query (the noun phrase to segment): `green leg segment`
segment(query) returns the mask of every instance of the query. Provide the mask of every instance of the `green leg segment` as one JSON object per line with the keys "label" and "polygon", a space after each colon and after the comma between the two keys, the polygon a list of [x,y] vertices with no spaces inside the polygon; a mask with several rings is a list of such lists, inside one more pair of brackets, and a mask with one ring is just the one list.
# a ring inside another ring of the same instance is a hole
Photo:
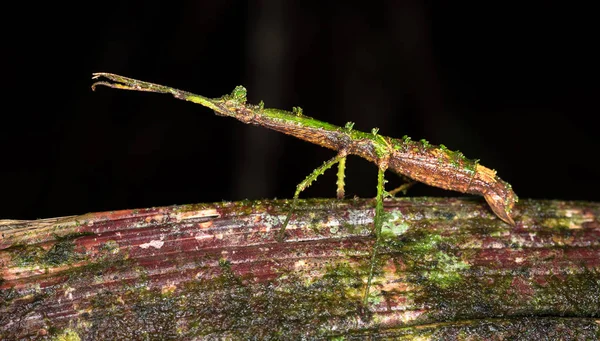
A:
{"label": "green leg segment", "polygon": [[345,188],[344,190],[345,184],[344,180],[345,176],[345,171],[346,157],[344,157],[339,160],[338,166],[337,181],[337,198],[339,199],[343,199],[345,195]]}
{"label": "green leg segment", "polygon": [[366,306],[368,304],[368,300],[370,287],[372,280],[374,271],[374,267],[381,235],[381,231],[383,223],[384,213],[383,201],[384,189],[384,182],[385,184],[384,174],[387,167],[379,167],[377,189],[376,205],[374,221],[374,225],[376,236],[376,240],[373,249],[367,283],[364,293],[363,301]]}
{"label": "green leg segment", "polygon": [[[290,210],[280,230],[277,238],[281,243],[285,238],[285,231],[288,224],[295,208],[297,204],[298,198],[300,193],[307,188],[321,175],[328,169],[334,165],[339,162],[344,162],[344,166],[341,167],[342,171],[342,192],[343,190],[343,170],[345,167],[346,152],[341,152],[333,158],[323,164],[323,165],[316,169],[299,184],[298,185],[295,192]],[[340,171],[338,171],[338,195],[340,188],[340,182],[339,178],[340,174]]]}

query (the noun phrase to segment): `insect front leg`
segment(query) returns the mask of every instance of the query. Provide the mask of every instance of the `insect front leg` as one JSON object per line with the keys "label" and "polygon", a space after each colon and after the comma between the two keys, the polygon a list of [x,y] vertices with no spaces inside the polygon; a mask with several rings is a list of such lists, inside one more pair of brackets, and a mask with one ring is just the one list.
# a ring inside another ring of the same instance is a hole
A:
{"label": "insect front leg", "polygon": [[297,186],[296,191],[294,195],[291,207],[282,226],[281,227],[278,235],[277,240],[281,242],[285,239],[285,231],[288,224],[290,220],[297,203],[300,193],[307,188],[321,175],[327,170],[339,162],[344,162],[343,166],[340,167],[342,175],[341,179],[341,186],[340,183],[340,171],[338,171],[338,197],[340,192],[340,185],[343,194],[343,189],[344,185],[343,180],[343,169],[345,169],[345,163],[347,152],[342,150],[333,158],[326,162],[321,166],[316,169],[300,183]]}

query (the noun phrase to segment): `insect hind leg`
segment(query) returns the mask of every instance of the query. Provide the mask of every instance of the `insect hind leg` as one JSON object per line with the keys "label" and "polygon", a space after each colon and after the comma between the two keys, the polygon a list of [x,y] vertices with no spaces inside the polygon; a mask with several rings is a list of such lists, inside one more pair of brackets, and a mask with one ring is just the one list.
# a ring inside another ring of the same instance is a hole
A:
{"label": "insect hind leg", "polygon": [[347,154],[346,151],[340,151],[336,156],[326,162],[315,170],[300,183],[297,185],[290,210],[289,211],[284,222],[281,227],[277,237],[277,240],[281,242],[285,239],[285,232],[294,210],[295,210],[300,193],[307,188],[321,175],[327,170],[339,162],[340,166],[338,173],[338,189],[337,193],[339,198],[341,192],[343,198],[344,186],[344,182],[343,180],[344,176],[345,162]]}
{"label": "insect hind leg", "polygon": [[416,181],[405,178],[408,182],[405,183],[392,190],[387,192],[387,193],[389,196],[394,197],[400,192],[402,192],[405,196],[407,191],[407,190],[417,183]]}

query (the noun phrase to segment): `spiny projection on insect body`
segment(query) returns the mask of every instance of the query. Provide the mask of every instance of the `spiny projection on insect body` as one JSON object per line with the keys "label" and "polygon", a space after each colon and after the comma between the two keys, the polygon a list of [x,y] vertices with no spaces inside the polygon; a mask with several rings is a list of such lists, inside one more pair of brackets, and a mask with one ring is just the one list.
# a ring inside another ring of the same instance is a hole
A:
{"label": "spiny projection on insect body", "polygon": [[[373,252],[373,260],[376,254],[383,218],[384,172],[388,169],[402,176],[433,186],[455,191],[483,196],[495,214],[503,221],[513,226],[512,209],[518,198],[509,184],[499,178],[495,171],[481,165],[475,160],[466,159],[461,153],[449,150],[443,145],[437,146],[429,144],[426,140],[413,141],[408,137],[397,139],[379,135],[376,128],[369,133],[361,132],[353,129],[353,123],[347,123],[343,128],[305,116],[300,108],[294,108],[293,112],[276,109],[264,108],[264,104],[254,105],[246,104],[246,89],[241,86],[236,87],[230,95],[212,99],[177,89],[108,73],[94,73],[93,79],[104,77],[109,81],[98,81],[92,85],[92,89],[100,85],[119,89],[171,94],[178,99],[194,102],[211,109],[218,115],[232,117],[245,123],[266,127],[330,149],[337,150],[338,154],[318,168],[297,186],[291,208],[281,228],[280,241],[283,238],[300,193],[328,169],[338,163],[337,197],[344,198],[344,177],[346,155],[356,155],[376,164],[379,167],[374,225],[377,238]],[[373,272],[372,268],[365,293],[366,300]]]}

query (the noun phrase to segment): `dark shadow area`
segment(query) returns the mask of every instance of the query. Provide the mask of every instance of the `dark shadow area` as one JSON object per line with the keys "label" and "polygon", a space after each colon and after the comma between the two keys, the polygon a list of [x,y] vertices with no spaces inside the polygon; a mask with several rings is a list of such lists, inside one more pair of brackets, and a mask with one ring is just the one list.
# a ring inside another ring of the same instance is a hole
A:
{"label": "dark shadow area", "polygon": [[[7,5],[3,13],[11,19],[0,23],[3,32],[2,119],[0,126],[0,218],[30,219],[118,209],[228,200],[292,197],[295,185],[335,153],[271,131],[213,115],[209,110],[167,96],[105,89],[90,90],[92,72],[104,71],[171,86],[214,98],[230,92],[238,83],[247,86],[251,103],[263,100],[267,107],[288,108],[301,105],[305,114],[340,126],[352,120],[356,129],[366,131],[378,126],[381,134],[396,137],[408,136],[444,145],[497,170],[522,198],[600,201],[598,117],[599,78],[595,11],[570,5],[528,4],[517,6],[484,3],[475,7],[448,2],[402,1],[369,2],[362,5],[270,0],[245,2],[225,1],[186,1],[171,5],[145,1],[104,1],[74,5],[22,3]],[[347,196],[374,197],[377,167],[352,156],[347,163]],[[302,197],[335,197],[335,171],[330,171]],[[461,194],[418,185],[408,195],[456,196]],[[390,172],[389,188],[401,182]]]}

